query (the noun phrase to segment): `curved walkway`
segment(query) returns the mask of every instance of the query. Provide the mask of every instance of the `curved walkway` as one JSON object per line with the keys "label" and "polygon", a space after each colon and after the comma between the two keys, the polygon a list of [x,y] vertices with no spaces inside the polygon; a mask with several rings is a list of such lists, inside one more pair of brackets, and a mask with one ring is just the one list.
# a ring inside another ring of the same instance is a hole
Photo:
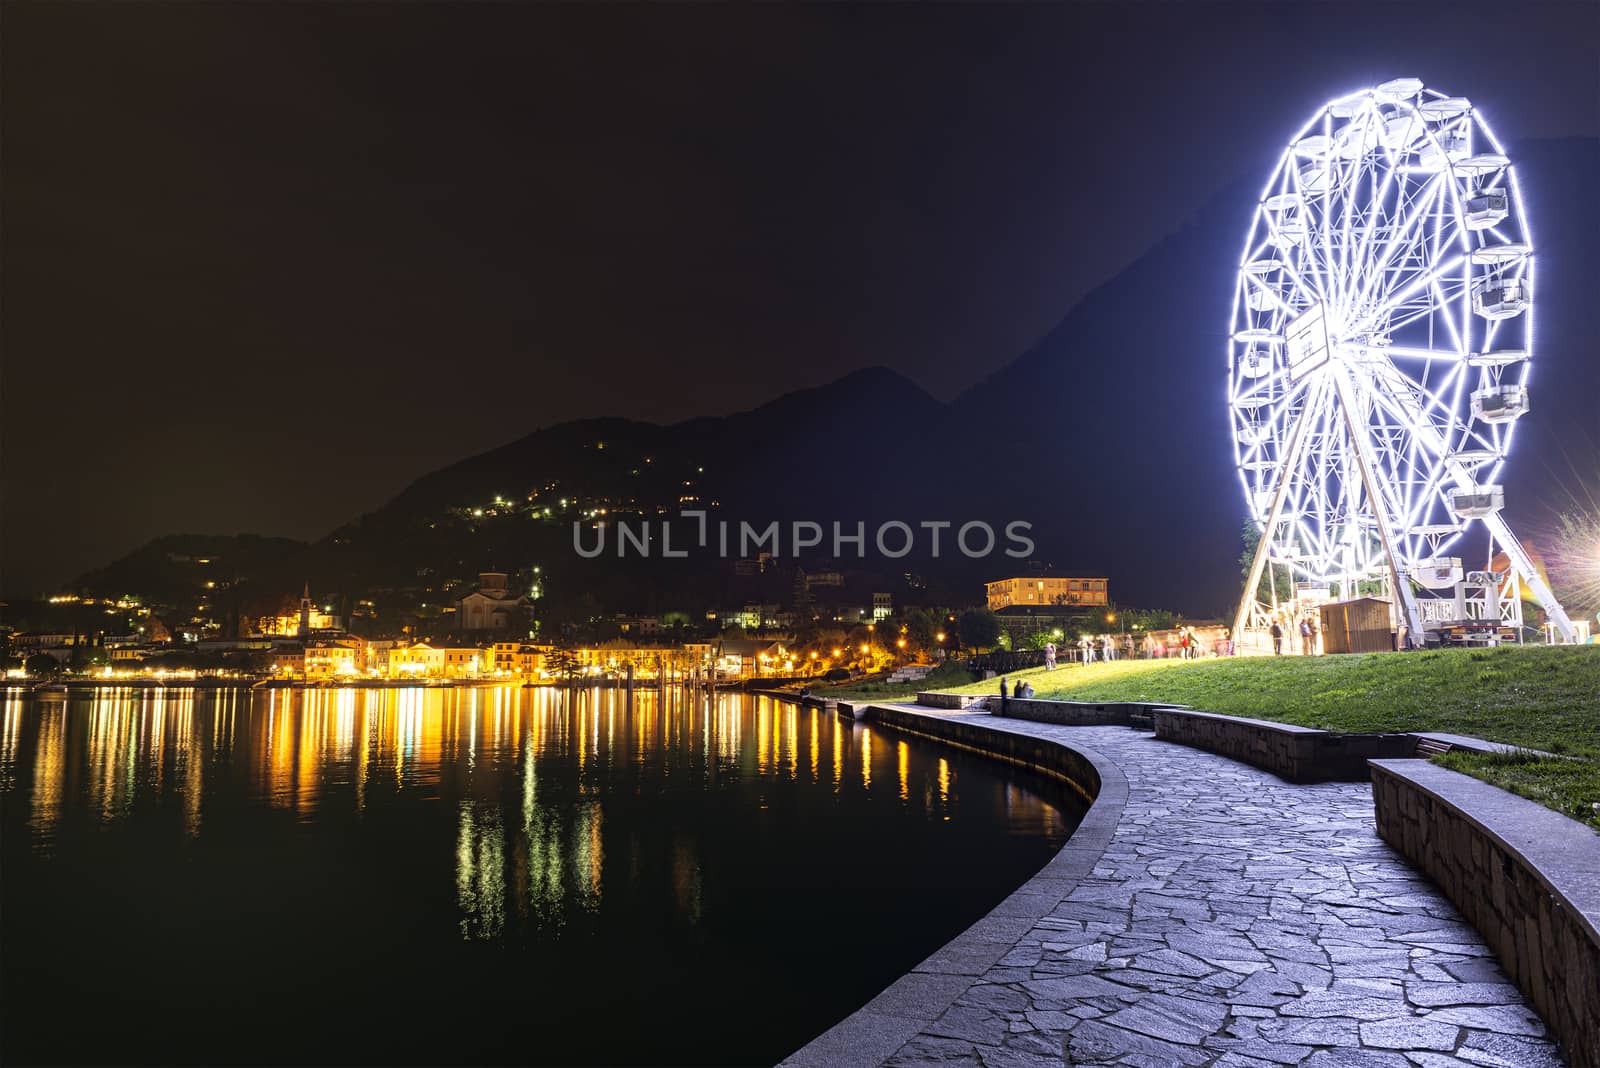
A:
{"label": "curved walkway", "polygon": [[1453,906],[1376,835],[1369,784],[1292,785],[1258,769],[1124,727],[1068,727],[895,705],[899,712],[1057,741],[1114,770],[1085,823],[1103,823],[1106,835],[1075,836],[1054,862],[986,917],[868,1005],[785,1061],[795,1066],[916,1065],[1052,1068],[1068,1065],[1385,1067],[1422,1068],[1466,1064],[1535,1068],[1564,1063],[1541,1022]]}

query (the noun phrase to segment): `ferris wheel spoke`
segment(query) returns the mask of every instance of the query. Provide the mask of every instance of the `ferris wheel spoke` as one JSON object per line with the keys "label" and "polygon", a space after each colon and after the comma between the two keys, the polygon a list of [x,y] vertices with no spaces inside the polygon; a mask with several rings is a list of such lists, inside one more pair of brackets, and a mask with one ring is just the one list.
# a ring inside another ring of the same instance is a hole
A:
{"label": "ferris wheel spoke", "polygon": [[[1356,254],[1352,258],[1351,270],[1347,283],[1347,289],[1354,288],[1356,271],[1362,263],[1366,262],[1371,253],[1379,215],[1388,216],[1384,208],[1390,188],[1394,186],[1397,173],[1392,167],[1386,169],[1382,183],[1375,192],[1366,215],[1366,221]],[[1403,194],[1403,187],[1397,191],[1397,197]]]}
{"label": "ferris wheel spoke", "polygon": [[[1274,422],[1280,419],[1293,419],[1292,406],[1297,402],[1305,399],[1306,386],[1312,379],[1307,379],[1293,385],[1280,397],[1270,402],[1266,408],[1265,421]],[[1302,408],[1301,413],[1302,418],[1306,409]]]}
{"label": "ferris wheel spoke", "polygon": [[1370,268],[1368,276],[1357,295],[1358,305],[1364,305],[1373,298],[1374,289],[1387,279],[1390,266],[1397,254],[1410,250],[1418,235],[1425,236],[1422,225],[1439,196],[1440,182],[1436,179],[1427,185],[1425,195],[1412,200],[1410,214],[1402,217],[1398,230],[1378,259]]}
{"label": "ferris wheel spoke", "polygon": [[[1376,318],[1419,300],[1426,301],[1424,307],[1431,309],[1437,304],[1446,304],[1451,301],[1443,295],[1440,285],[1454,283],[1455,279],[1447,278],[1450,268],[1440,266],[1440,255],[1437,247],[1424,251],[1421,246],[1426,242],[1419,240],[1403,253],[1405,257],[1422,259],[1417,266],[1394,268],[1387,273],[1370,302],[1372,316]],[[1437,246],[1441,241],[1436,234],[1433,244]]]}
{"label": "ferris wheel spoke", "polygon": [[1453,350],[1443,350],[1401,345],[1364,345],[1353,343],[1347,343],[1346,347],[1360,351],[1379,354],[1392,357],[1454,363],[1462,362],[1465,358],[1461,352]]}
{"label": "ferris wheel spoke", "polygon": [[[1352,334],[1359,334],[1369,329],[1386,314],[1395,311],[1416,295],[1447,276],[1464,263],[1466,257],[1457,255],[1408,281],[1402,289],[1388,297],[1349,329]],[[1432,314],[1431,306],[1426,312]]]}

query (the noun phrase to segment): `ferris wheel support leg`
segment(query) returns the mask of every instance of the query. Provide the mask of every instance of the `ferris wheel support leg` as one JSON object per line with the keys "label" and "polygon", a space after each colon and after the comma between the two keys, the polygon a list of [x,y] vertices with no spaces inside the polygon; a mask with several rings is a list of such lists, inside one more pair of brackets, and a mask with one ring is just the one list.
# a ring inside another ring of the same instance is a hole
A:
{"label": "ferris wheel support leg", "polygon": [[1347,431],[1354,446],[1362,481],[1387,559],[1395,593],[1404,609],[1408,633],[1408,645],[1419,646],[1424,633],[1423,620],[1408,576],[1399,568],[1386,518],[1387,502],[1379,497],[1373,471],[1375,463],[1369,452],[1371,445],[1366,435],[1358,433],[1354,422],[1352,388],[1342,372],[1334,371],[1333,377]]}
{"label": "ferris wheel support leg", "polygon": [[[1319,383],[1315,388],[1292,431],[1280,470],[1271,505],[1241,597],[1231,633],[1237,644],[1242,638],[1249,620],[1251,607],[1256,603],[1256,591],[1268,562],[1273,531],[1280,520],[1291,473],[1295,470],[1305,437],[1305,428],[1312,420],[1312,415],[1320,405],[1325,388]],[[1275,590],[1275,575],[1272,581]]]}
{"label": "ferris wheel support leg", "polygon": [[1565,642],[1572,643],[1577,640],[1576,630],[1567,614],[1544,579],[1535,570],[1530,559],[1499,512],[1494,512],[1484,518],[1484,522],[1495,542],[1505,551],[1512,566],[1533,594]]}

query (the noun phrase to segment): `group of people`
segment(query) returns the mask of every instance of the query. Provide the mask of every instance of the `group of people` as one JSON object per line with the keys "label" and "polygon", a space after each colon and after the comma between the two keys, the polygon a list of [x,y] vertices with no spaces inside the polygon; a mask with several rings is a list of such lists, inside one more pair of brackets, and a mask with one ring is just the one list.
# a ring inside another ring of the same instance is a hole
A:
{"label": "group of people", "polygon": [[[1315,655],[1317,651],[1319,632],[1315,618],[1306,615],[1299,620],[1297,629],[1301,645],[1301,654],[1306,656]],[[1269,630],[1272,638],[1274,655],[1282,655],[1285,630],[1280,621],[1274,619]]]}
{"label": "group of people", "polygon": [[1012,697],[1020,699],[1032,698],[1036,691],[1028,680],[1019,680],[1015,685],[1014,690],[1008,691],[1008,683],[1006,677],[1002,676],[1000,680],[1000,695],[1003,701]]}
{"label": "group of people", "polygon": [[[1184,626],[1160,636],[1146,632],[1137,647],[1131,635],[1081,636],[1075,644],[1075,658],[1085,665],[1097,662],[1113,662],[1122,658],[1160,659],[1172,657],[1195,659],[1212,654],[1223,656],[1234,656],[1234,645],[1230,631],[1223,629],[1219,638],[1211,642],[1212,648],[1207,650],[1207,640],[1192,627]],[[1047,670],[1057,667],[1061,650],[1052,640],[1044,646],[1044,665]]]}
{"label": "group of people", "polygon": [[[1085,635],[1078,638],[1076,655],[1080,662],[1086,665],[1096,661],[1111,662],[1119,658],[1118,639],[1113,635],[1107,634],[1097,638]],[[1059,649],[1055,642],[1051,641],[1044,646],[1044,665],[1047,670],[1053,670],[1058,664]],[[1125,637],[1127,655],[1132,655],[1132,640]]]}
{"label": "group of people", "polygon": [[1183,659],[1198,659],[1208,655],[1231,656],[1236,652],[1230,629],[1223,628],[1216,632],[1210,641],[1211,648],[1207,650],[1207,639],[1190,627],[1185,626],[1179,628],[1165,640],[1155,634],[1146,634],[1141,647],[1142,657],[1149,659],[1175,657]]}

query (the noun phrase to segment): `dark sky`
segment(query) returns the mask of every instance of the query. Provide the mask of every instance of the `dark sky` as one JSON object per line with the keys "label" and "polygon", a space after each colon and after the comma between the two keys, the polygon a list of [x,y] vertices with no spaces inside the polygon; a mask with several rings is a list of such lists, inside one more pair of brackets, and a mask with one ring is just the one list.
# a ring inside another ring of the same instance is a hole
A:
{"label": "dark sky", "polygon": [[311,538],[381,503],[421,473],[554,422],[601,413],[664,420],[744,408],[866,365],[887,364],[946,399],[1020,353],[1068,310],[1240,175],[1265,175],[1286,139],[1326,97],[1404,74],[1474,99],[1504,139],[1600,134],[1600,4],[1271,4],[793,7],[252,3],[5,4],[3,15],[4,588],[47,589],[160,533],[249,531]]}

